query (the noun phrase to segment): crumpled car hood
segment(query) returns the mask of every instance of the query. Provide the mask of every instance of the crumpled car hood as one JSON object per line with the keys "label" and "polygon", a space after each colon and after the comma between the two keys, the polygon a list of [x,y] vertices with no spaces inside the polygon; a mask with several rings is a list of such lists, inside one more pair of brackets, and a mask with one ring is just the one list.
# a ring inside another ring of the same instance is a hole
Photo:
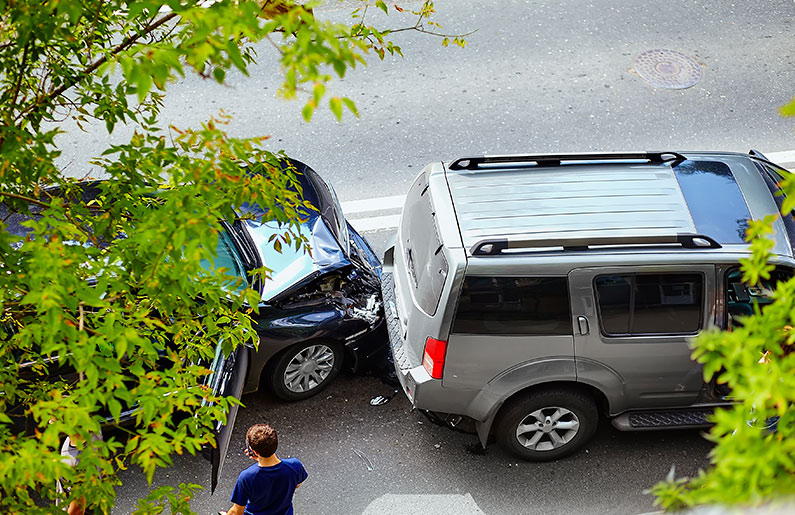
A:
{"label": "crumpled car hood", "polygon": [[340,247],[337,241],[320,216],[315,214],[308,216],[306,221],[300,225],[300,233],[306,237],[311,249],[311,255],[303,249],[296,250],[294,246],[283,245],[280,252],[276,251],[270,238],[274,235],[283,234],[286,230],[273,221],[263,223],[245,219],[244,226],[254,242],[261,261],[265,267],[271,270],[270,277],[265,280],[261,296],[262,301],[267,303],[282,293],[314,277],[346,266],[351,263]]}

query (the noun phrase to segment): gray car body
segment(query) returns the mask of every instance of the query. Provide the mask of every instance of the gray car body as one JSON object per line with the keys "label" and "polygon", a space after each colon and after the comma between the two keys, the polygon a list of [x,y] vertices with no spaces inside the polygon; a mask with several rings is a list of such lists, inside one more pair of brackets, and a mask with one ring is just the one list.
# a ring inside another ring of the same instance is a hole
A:
{"label": "gray car body", "polygon": [[[672,162],[652,163],[624,160],[587,162],[587,155],[579,162],[559,166],[496,165],[492,168],[453,170],[442,162],[429,165],[421,172],[408,194],[397,236],[385,253],[383,281],[384,301],[395,367],[403,390],[417,409],[473,417],[483,446],[499,410],[511,397],[540,387],[572,386],[590,393],[605,415],[614,419],[633,410],[671,409],[722,404],[704,381],[701,366],[690,359],[692,335],[604,337],[596,307],[593,278],[598,274],[621,272],[683,272],[703,274],[703,317],[699,331],[726,325],[726,306],[721,292],[726,273],[749,254],[745,243],[709,248],[682,248],[678,246],[634,245],[565,250],[557,245],[580,244],[617,230],[625,238],[695,232],[693,218],[673,178]],[[464,277],[559,276],[568,277],[572,335],[545,336],[473,334],[455,334],[451,330]],[[778,212],[777,202],[758,167],[771,165],[761,158],[746,154],[706,152],[686,152],[687,160],[721,162],[731,169],[753,220]],[[448,341],[442,380],[432,379],[421,363],[427,337]],[[791,268],[795,263],[788,226],[780,219],[774,223],[774,262]],[[492,235],[510,242],[525,241],[532,251],[481,255],[474,251],[477,244]],[[435,273],[444,278],[435,311],[420,306]],[[420,197],[427,197],[429,218],[424,225],[407,221],[418,212]],[[537,191],[557,193],[541,202],[527,201],[523,194],[535,187]],[[427,262],[417,263],[418,246],[437,246]],[[635,206],[616,216],[615,197]],[[658,199],[639,199],[641,191],[658,191]],[[604,206],[582,215],[582,202]],[[663,207],[648,215],[649,205],[659,201]],[[535,251],[531,248],[546,241],[555,244]],[[589,200],[578,201],[578,190]],[[648,183],[636,185],[639,176]]]}

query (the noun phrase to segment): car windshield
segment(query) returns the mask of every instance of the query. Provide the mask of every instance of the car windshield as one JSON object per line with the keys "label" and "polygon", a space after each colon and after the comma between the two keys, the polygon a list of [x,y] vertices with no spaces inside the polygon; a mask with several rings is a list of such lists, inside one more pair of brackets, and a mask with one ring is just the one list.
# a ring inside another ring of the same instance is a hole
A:
{"label": "car windshield", "polygon": [[220,232],[215,257],[212,261],[205,259],[201,260],[201,265],[208,270],[212,268],[219,269],[224,269],[227,275],[235,278],[225,282],[224,286],[228,291],[238,293],[248,287],[249,283],[243,261],[240,254],[228,232],[224,230]]}
{"label": "car windshield", "polygon": [[709,235],[722,244],[743,244],[751,215],[739,186],[730,168],[724,163],[713,161],[694,161],[688,160],[680,163],[673,168],[677,180],[688,207],[697,231],[702,234]]}

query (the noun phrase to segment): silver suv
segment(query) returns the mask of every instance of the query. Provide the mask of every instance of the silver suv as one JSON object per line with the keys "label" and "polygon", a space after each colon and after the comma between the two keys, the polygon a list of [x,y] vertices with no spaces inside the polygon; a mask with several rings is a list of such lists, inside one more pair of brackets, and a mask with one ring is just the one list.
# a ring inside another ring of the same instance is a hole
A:
{"label": "silver suv", "polygon": [[702,367],[691,359],[690,339],[709,328],[727,328],[766,303],[777,277],[790,274],[794,266],[795,222],[790,215],[775,221],[774,248],[776,272],[768,284],[752,288],[742,283],[738,262],[749,254],[743,237],[749,220],[778,213],[781,202],[778,185],[789,173],[753,150],[748,154],[720,152],[647,152],[494,156],[466,158],[426,166],[409,190],[395,242],[386,250],[382,286],[395,367],[403,390],[414,406],[457,421],[462,416],[473,418],[483,447],[492,433],[506,449],[527,460],[552,460],[575,452],[594,434],[599,416],[608,417],[621,431],[705,427],[714,408],[730,401],[730,388],[703,379]]}

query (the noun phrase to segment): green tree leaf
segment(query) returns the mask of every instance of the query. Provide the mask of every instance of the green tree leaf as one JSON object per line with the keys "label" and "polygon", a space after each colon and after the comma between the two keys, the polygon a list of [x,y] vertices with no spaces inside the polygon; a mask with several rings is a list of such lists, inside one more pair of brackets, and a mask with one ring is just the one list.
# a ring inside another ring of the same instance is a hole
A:
{"label": "green tree leaf", "polygon": [[[182,2],[174,0],[108,1],[62,0],[52,2],[0,2],[0,201],[6,211],[0,221],[0,252],[3,257],[0,296],[0,513],[63,513],[52,488],[59,477],[72,485],[72,496],[89,498],[95,512],[108,513],[113,508],[119,470],[135,464],[150,482],[156,469],[170,464],[174,453],[196,453],[213,444],[215,427],[235,401],[218,397],[204,386],[218,344],[227,354],[244,342],[256,342],[250,314],[260,297],[226,266],[215,266],[222,220],[232,220],[235,207],[249,201],[264,206],[285,231],[271,242],[279,252],[284,244],[311,253],[299,227],[301,214],[312,208],[297,192],[294,176],[279,165],[285,155],[262,148],[266,137],[232,138],[224,132],[231,118],[208,111],[201,127],[162,127],[159,116],[169,84],[189,72],[224,84],[231,69],[247,76],[257,57],[254,44],[265,43],[276,48],[273,78],[281,97],[306,100],[300,114],[309,122],[334,75],[342,77],[374,53],[400,52],[390,39],[392,32],[369,25],[363,8],[350,25],[315,18],[309,5],[272,1],[266,10],[256,1]],[[97,184],[90,205],[82,201],[84,192],[61,174],[57,161],[64,111],[79,127],[95,122],[110,133],[120,124],[135,130],[129,140],[113,144],[91,162],[107,180]],[[137,512],[190,512],[190,498],[199,486],[159,487],[138,504]],[[94,438],[109,419],[118,419],[129,407],[136,407],[124,441]],[[395,6],[393,18],[405,13],[405,30],[420,31],[418,21],[431,22],[432,4],[424,1],[414,13]],[[80,467],[68,467],[59,455],[63,434],[81,445]],[[37,215],[25,223],[27,237],[9,235],[6,213],[29,215],[32,206]],[[355,104],[345,97],[332,97],[328,107],[339,121],[344,107],[358,116]],[[25,413],[33,430],[24,433],[10,413]],[[16,373],[20,359],[33,363],[31,376]],[[69,370],[68,379],[39,380]],[[265,277],[272,271],[263,268],[251,272]]]}
{"label": "green tree leaf", "polygon": [[791,116],[795,116],[795,97],[794,99],[780,108],[780,115],[787,117]]}
{"label": "green tree leaf", "polygon": [[332,97],[329,101],[329,105],[330,109],[339,122],[342,118],[342,105],[343,107],[342,100],[338,97]]}

